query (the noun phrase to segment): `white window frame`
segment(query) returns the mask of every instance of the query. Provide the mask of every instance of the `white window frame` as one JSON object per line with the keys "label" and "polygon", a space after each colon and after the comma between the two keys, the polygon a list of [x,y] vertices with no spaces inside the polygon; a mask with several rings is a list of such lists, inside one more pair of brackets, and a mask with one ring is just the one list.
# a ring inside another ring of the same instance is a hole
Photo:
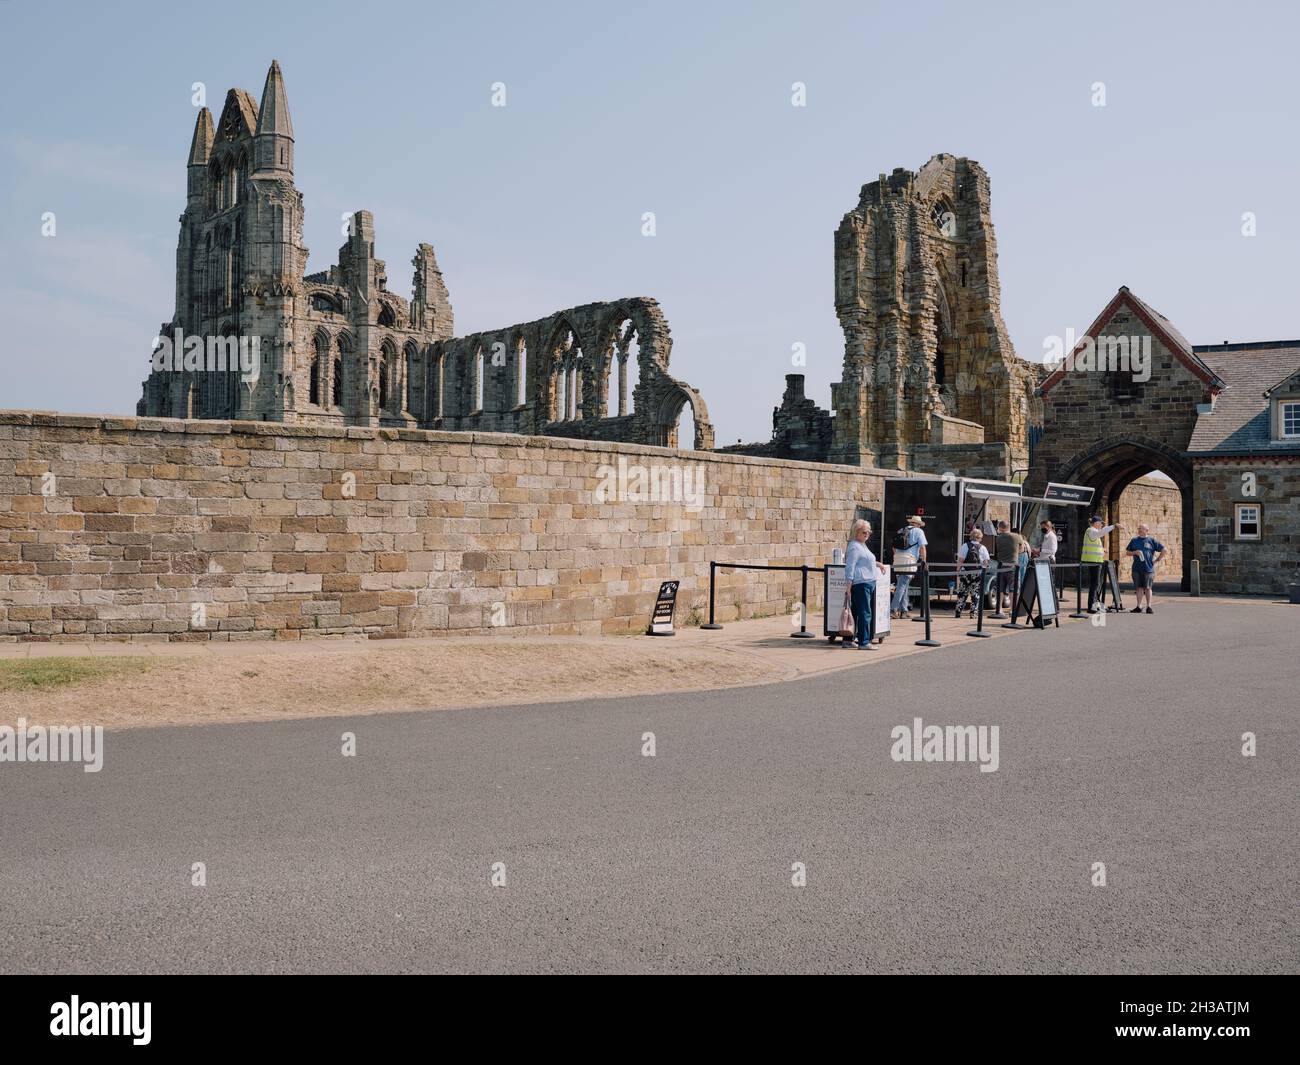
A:
{"label": "white window frame", "polygon": [[[1279,402],[1278,409],[1278,424],[1279,438],[1285,440],[1300,439],[1300,400],[1284,400]],[[1288,433],[1286,426],[1288,410],[1293,410],[1295,414],[1296,430]]]}
{"label": "white window frame", "polygon": [[[1258,541],[1262,539],[1262,506],[1257,503],[1247,503],[1239,502],[1234,504],[1233,526],[1234,530],[1234,539],[1240,541]],[[1254,524],[1256,530],[1254,534],[1243,533],[1242,528],[1243,524]],[[1253,510],[1254,516],[1253,521],[1243,522],[1243,513]]]}

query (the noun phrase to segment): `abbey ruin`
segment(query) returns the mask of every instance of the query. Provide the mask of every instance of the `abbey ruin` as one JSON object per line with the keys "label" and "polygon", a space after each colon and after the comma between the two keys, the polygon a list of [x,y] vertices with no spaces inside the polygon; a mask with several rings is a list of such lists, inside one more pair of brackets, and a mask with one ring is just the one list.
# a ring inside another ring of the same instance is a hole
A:
{"label": "abbey ruin", "polygon": [[[260,100],[233,88],[216,123],[201,110],[191,143],[177,254],[175,314],[162,326],[134,418],[0,411],[0,640],[236,639],[520,631],[551,634],[637,631],[661,581],[679,581],[686,611],[703,608],[713,561],[819,566],[842,543],[852,514],[880,505],[886,476],[956,474],[1022,483],[1039,492],[1049,480],[1090,486],[1106,520],[1150,521],[1189,581],[1195,558],[1206,591],[1276,592],[1295,579],[1300,538],[1300,340],[1193,346],[1159,312],[1122,287],[1079,344],[1114,333],[1150,350],[1150,375],[1049,368],[1017,357],[1003,322],[988,174],[974,161],[945,154],[867,184],[835,232],[834,299],[846,347],[828,411],[806,396],[803,375],[789,374],[768,441],[719,448],[700,392],[668,372],[673,339],[657,301],[643,297],[584,304],[528,322],[457,337],[447,287],[431,244],[416,248],[411,300],[390,292],[369,212],[352,213],[336,265],[308,274],[290,116],[280,67],[273,62]],[[644,501],[603,489],[599,470],[677,461],[699,465],[690,501]],[[780,574],[738,571],[721,579],[720,618],[788,609],[788,588]],[[256,366],[213,366],[204,359],[214,340],[257,348]],[[677,437],[687,407],[695,419],[693,440]]]}
{"label": "abbey ruin", "polygon": [[[409,301],[388,290],[385,263],[375,257],[375,229],[370,212],[355,212],[335,266],[309,275],[303,236],[304,200],[294,183],[294,135],[281,68],[273,61],[259,102],[244,89],[230,89],[216,127],[206,107],[198,115],[188,158],[186,207],[180,219],[174,317],[160,327],[160,338],[257,339],[258,373],[250,374],[206,362],[199,351],[182,351],[179,365],[156,359],[137,405],[137,415],[313,424],[510,432],[708,449],[714,444],[705,402],[695,389],[668,373],[672,342],[667,323],[654,299],[638,297],[567,308],[535,321],[456,337],[449,295],[432,246],[420,243],[413,260],[413,292]],[[691,405],[695,439],[678,442],[677,429],[682,409]]]}

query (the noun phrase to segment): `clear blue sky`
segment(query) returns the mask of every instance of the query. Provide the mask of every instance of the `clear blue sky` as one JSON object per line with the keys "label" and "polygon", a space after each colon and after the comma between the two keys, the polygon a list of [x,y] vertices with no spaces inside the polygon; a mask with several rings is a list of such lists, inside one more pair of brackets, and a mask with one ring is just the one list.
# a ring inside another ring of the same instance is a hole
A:
{"label": "clear blue sky", "polygon": [[[152,337],[173,312],[175,244],[194,114],[190,85],[204,81],[215,114],[232,85],[259,95],[270,59],[281,60],[296,134],[296,180],[304,196],[311,271],[335,262],[342,211],[371,209],[391,288],[407,296],[415,244],[433,242],[451,293],[458,334],[528,320],[582,302],[645,294],[660,300],[674,333],[672,371],[703,390],[721,443],[767,439],[794,342],[807,345],[809,394],[825,407],[840,372],[843,340],[833,312],[832,233],[865,182],[900,165],[915,170],[938,151],[977,158],[991,174],[1005,319],[1020,355],[1041,360],[1044,336],[1084,329],[1122,283],[1163,312],[1195,343],[1300,337],[1300,305],[1294,297],[1300,176],[1295,9],[1275,4],[810,3],[357,3],[0,0],[0,109],[0,406],[133,413]],[[490,84],[506,83],[508,107],[490,107]],[[790,106],[793,81],[807,83],[807,108]],[[656,212],[658,236],[641,236],[642,212]],[[39,235],[44,211],[56,212],[57,237]],[[1258,236],[1240,235],[1244,211],[1256,212]],[[1095,81],[1105,82],[1107,107],[1091,106]]]}

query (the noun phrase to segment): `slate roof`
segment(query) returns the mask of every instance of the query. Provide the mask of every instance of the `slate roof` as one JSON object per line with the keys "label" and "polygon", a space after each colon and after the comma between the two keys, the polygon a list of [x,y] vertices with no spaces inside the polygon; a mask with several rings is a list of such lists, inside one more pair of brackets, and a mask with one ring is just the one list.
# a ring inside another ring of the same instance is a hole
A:
{"label": "slate roof", "polygon": [[1283,444],[1270,442],[1270,416],[1267,392],[1300,370],[1300,340],[1289,341],[1196,346],[1195,355],[1226,385],[1215,401],[1213,412],[1199,415],[1187,448],[1189,454],[1261,454],[1300,455],[1300,441]]}
{"label": "slate roof", "polygon": [[1215,375],[1214,370],[1198,355],[1202,348],[1192,346],[1169,319],[1124,287],[1120,290],[1126,293],[1131,301],[1158,323],[1168,339],[1172,339],[1179,351],[1185,358],[1205,371],[1209,375]]}

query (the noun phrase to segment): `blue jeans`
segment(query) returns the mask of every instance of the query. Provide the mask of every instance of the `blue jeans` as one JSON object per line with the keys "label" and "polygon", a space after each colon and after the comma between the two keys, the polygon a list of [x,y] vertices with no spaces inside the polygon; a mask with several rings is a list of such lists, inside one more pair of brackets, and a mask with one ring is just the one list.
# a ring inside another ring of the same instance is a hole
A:
{"label": "blue jeans", "polygon": [[871,642],[873,629],[873,619],[876,581],[854,583],[851,587],[850,596],[851,610],[854,616],[856,641],[860,647]]}
{"label": "blue jeans", "polygon": [[912,576],[911,572],[896,574],[896,585],[891,604],[891,613],[898,613],[904,611],[907,606],[907,594]]}

